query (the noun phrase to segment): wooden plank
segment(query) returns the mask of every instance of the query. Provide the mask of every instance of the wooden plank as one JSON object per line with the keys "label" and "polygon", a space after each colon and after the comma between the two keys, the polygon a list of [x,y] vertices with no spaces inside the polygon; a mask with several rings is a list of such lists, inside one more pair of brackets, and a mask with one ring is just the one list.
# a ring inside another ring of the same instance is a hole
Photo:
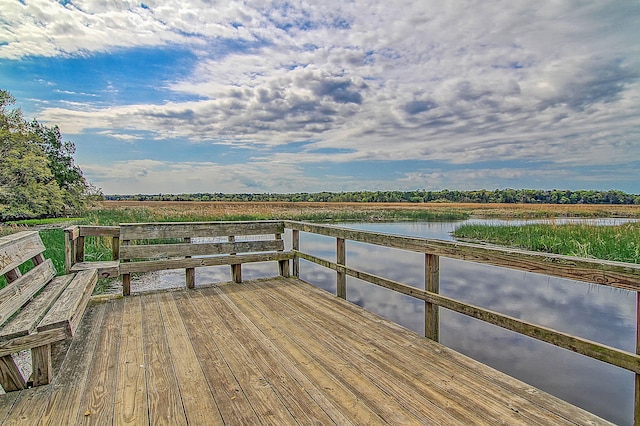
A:
{"label": "wooden plank", "polygon": [[624,351],[582,338],[531,323],[487,309],[461,302],[451,298],[426,291],[391,280],[341,266],[331,262],[310,255],[299,253],[301,258],[314,262],[335,270],[343,270],[346,274],[373,284],[399,292],[454,311],[548,343],[635,372],[640,372],[640,355]]}
{"label": "wooden plank", "polygon": [[94,261],[76,263],[71,267],[70,272],[77,272],[85,270],[97,269],[99,277],[104,278],[111,278],[119,276],[119,261],[114,260],[112,261],[102,261],[92,262]]}
{"label": "wooden plank", "polygon": [[246,253],[276,251],[285,249],[283,240],[259,240],[259,241],[208,243],[184,243],[164,244],[132,245],[122,246],[120,249],[120,259],[140,259],[165,258],[191,256],[206,256],[237,253]]}
{"label": "wooden plank", "polygon": [[149,420],[151,425],[186,425],[187,423],[174,370],[170,349],[164,327],[164,323],[158,302],[156,294],[143,296],[142,310],[143,324],[143,334],[147,388],[147,396],[149,407]]}
{"label": "wooden plank", "polygon": [[0,238],[0,275],[4,275],[5,273],[14,269],[39,254],[44,252],[45,248],[37,231],[22,231],[17,233],[8,235]]}
{"label": "wooden plank", "polygon": [[163,293],[158,295],[160,308],[165,326],[168,344],[185,415],[189,424],[213,425],[218,424],[225,424],[217,408],[216,404],[185,327],[175,303],[170,293]]}
{"label": "wooden plank", "polygon": [[[387,384],[389,391],[410,410],[421,411],[433,403],[460,421],[466,423],[546,423],[551,419],[547,413],[540,414],[538,409],[520,397],[515,397],[509,392],[496,393],[495,385],[488,382],[479,384],[474,374],[463,371],[455,364],[441,362],[436,352],[418,355],[413,353],[413,347],[405,351],[404,334],[413,334],[408,330],[398,331],[387,327],[386,321],[365,321],[354,312],[362,309],[349,305],[349,311],[332,302],[302,297],[287,297],[288,293],[295,292],[300,285],[287,283],[280,285],[273,284],[259,288],[260,299],[288,300],[287,309],[310,313],[312,317],[305,319],[302,325],[308,327],[306,333],[323,340],[322,336],[341,335],[340,340],[332,345],[336,345],[344,351],[343,358],[349,359],[352,364],[362,364],[361,357],[393,377]],[[400,397],[404,387],[409,388],[416,396]],[[385,383],[379,379],[375,383]],[[420,401],[424,396],[428,401]],[[360,325],[369,324],[366,328]]]}
{"label": "wooden plank", "polygon": [[210,329],[202,320],[202,312],[195,306],[202,302],[203,296],[200,292],[177,292],[173,295],[184,324],[204,374],[225,424],[238,425],[260,424],[260,422],[240,383],[225,360],[220,346],[228,345],[229,342],[221,342],[216,334],[210,334]]}
{"label": "wooden plank", "polygon": [[97,283],[97,270],[90,270],[78,272],[59,298],[41,321],[37,327],[38,332],[44,331],[56,328],[64,328],[72,337],[83,315],[96,283]]}
{"label": "wooden plank", "polygon": [[124,224],[120,224],[120,239],[129,240],[174,238],[181,239],[189,237],[212,237],[234,235],[264,235],[280,233],[284,233],[284,224],[280,221],[263,221],[237,222],[174,222],[152,223]]}
{"label": "wooden plank", "polygon": [[181,259],[173,259],[133,262],[120,264],[120,274],[126,274],[148,272],[161,270],[180,269],[193,268],[205,266],[214,266],[258,262],[286,260],[293,257],[293,253],[289,252],[275,252],[273,253],[250,254],[236,255],[228,255],[212,257]]}
{"label": "wooden plank", "polygon": [[124,317],[118,373],[113,424],[118,425],[149,425],[148,415],[147,392],[144,362],[144,351],[142,331],[142,318],[141,297],[129,297],[124,299]]}
{"label": "wooden plank", "polygon": [[224,359],[236,378],[259,420],[258,424],[270,424],[275,425],[295,423],[294,417],[285,407],[273,388],[264,378],[264,373],[255,365],[251,356],[238,342],[235,333],[221,320],[225,314],[220,310],[222,306],[219,300],[197,297],[199,290],[195,292],[190,292],[189,296],[200,317],[204,327],[214,339]]}
{"label": "wooden plank", "polygon": [[640,264],[634,264],[543,253],[502,247],[401,236],[342,228],[335,226],[314,224],[303,222],[285,221],[287,228],[371,244],[423,253],[427,253],[450,258],[469,261],[564,278],[635,291],[640,291]]}
{"label": "wooden plank", "polygon": [[79,235],[84,237],[89,236],[98,237],[102,236],[111,237],[118,237],[120,232],[120,226],[96,226],[82,225],[78,227]]}
{"label": "wooden plank", "polygon": [[73,278],[73,275],[66,275],[55,277],[36,298],[28,304],[4,327],[0,331],[0,341],[5,341],[14,338],[27,335],[33,330],[44,316],[49,308],[57,299]]}
{"label": "wooden plank", "polygon": [[4,356],[24,350],[30,349],[39,346],[64,340],[67,336],[67,332],[63,329],[53,329],[42,332],[19,337],[6,341],[0,342],[0,356]]}
{"label": "wooden plank", "polygon": [[104,321],[101,325],[100,332],[92,359],[91,366],[88,371],[85,389],[79,407],[77,425],[105,425],[113,423],[113,407],[115,403],[117,374],[119,365],[118,361],[120,352],[120,342],[122,330],[124,301],[120,299],[110,301],[105,303]]}
{"label": "wooden plank", "polygon": [[47,258],[47,261],[35,267],[9,285],[0,290],[0,325],[4,323],[50,281],[56,274],[55,269],[51,260]]}
{"label": "wooden plank", "polygon": [[10,411],[11,411],[14,404],[18,398],[19,393],[13,392],[8,394],[0,395],[0,424],[4,424]]}
{"label": "wooden plank", "polygon": [[105,304],[95,304],[89,309],[75,337],[72,341],[53,383],[49,385],[51,392],[47,402],[46,407],[39,422],[33,418],[28,424],[57,425],[75,423],[79,415],[83,415],[85,410],[79,406],[85,390],[89,369],[95,353],[96,344],[102,328],[95,324],[102,324],[105,310]]}
{"label": "wooden plank", "polygon": [[327,399],[319,397],[318,393],[313,391],[314,385],[301,374],[296,374],[297,366],[280,355],[281,350],[273,339],[266,336],[260,326],[269,321],[269,327],[273,326],[272,320],[261,322],[265,315],[250,316],[243,306],[238,306],[237,301],[227,297],[229,293],[238,294],[246,294],[245,290],[238,286],[225,286],[224,290],[217,292],[226,303],[219,303],[217,307],[221,313],[221,319],[236,338],[239,345],[247,351],[257,368],[262,372],[263,378],[274,390],[287,409],[300,424],[340,424],[349,423],[342,414],[331,405]]}
{"label": "wooden plank", "polygon": [[[252,308],[233,296],[234,303],[238,304],[246,315],[251,315],[252,321],[257,321],[261,316],[267,318],[271,324],[279,329],[280,333],[289,336],[296,345],[305,349],[311,357],[316,365],[327,374],[331,374],[338,379],[340,385],[356,396],[357,401],[361,401],[380,418],[377,423],[404,424],[442,424],[445,418],[451,421],[451,417],[444,413],[436,411],[431,417],[417,417],[405,410],[398,399],[381,388],[379,381],[386,379],[373,371],[370,365],[358,363],[336,350],[336,343],[342,336],[332,336],[327,340],[315,334],[310,334],[300,326],[300,322],[306,320],[307,314],[303,316],[280,305],[276,307],[270,307],[270,300],[251,295],[250,301],[256,308]],[[238,292],[231,288],[225,288],[220,294],[231,297]],[[281,312],[290,312],[295,313],[289,321]]]}
{"label": "wooden plank", "polygon": [[11,392],[19,390],[26,389],[27,385],[25,380],[11,355],[6,355],[1,357],[0,358],[0,384],[5,391],[6,392]]}
{"label": "wooden plank", "polygon": [[[5,420],[0,423],[4,426],[15,426],[34,425],[38,423],[46,406],[50,393],[50,386],[43,386],[19,391],[21,392],[13,392],[8,395],[17,396],[15,402]],[[7,395],[1,396],[6,397]]]}
{"label": "wooden plank", "polygon": [[[405,365],[413,369],[426,373],[439,368],[446,371],[452,368],[464,368],[456,376],[456,382],[468,376],[470,386],[482,395],[492,388],[498,387],[504,391],[499,394],[492,394],[492,398],[503,402],[506,407],[512,407],[525,412],[525,402],[547,419],[543,424],[554,421],[575,424],[610,424],[596,416],[548,394],[431,340],[425,339],[401,326],[390,321],[382,319],[376,315],[350,303],[334,297],[327,297],[326,292],[298,280],[285,280],[277,286],[271,285],[264,290],[275,296],[280,293],[289,294],[297,285],[305,290],[304,297],[291,298],[296,303],[306,304],[305,311],[311,312],[320,306],[326,306],[326,312],[340,312],[335,318],[336,325],[345,329],[344,335],[350,337],[359,335],[371,342],[379,342],[390,351],[399,355],[412,357],[416,360],[412,362],[396,362],[395,365]],[[384,336],[377,335],[377,323],[392,331]],[[479,398],[472,393],[467,397],[471,403]],[[513,405],[508,405],[513,396],[518,396],[518,400],[512,401]],[[370,324],[366,329],[360,324]]]}

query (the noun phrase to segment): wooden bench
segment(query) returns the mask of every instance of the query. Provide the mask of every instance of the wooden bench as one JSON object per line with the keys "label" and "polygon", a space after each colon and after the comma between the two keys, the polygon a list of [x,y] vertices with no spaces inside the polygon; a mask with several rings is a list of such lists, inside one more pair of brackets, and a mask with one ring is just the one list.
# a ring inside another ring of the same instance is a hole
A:
{"label": "wooden bench", "polygon": [[123,278],[123,295],[130,295],[130,278],[132,273],[142,273],[161,270],[186,269],[186,288],[195,288],[195,268],[206,266],[231,265],[231,279],[238,283],[242,281],[241,264],[252,262],[278,261],[280,275],[289,277],[289,262],[293,257],[293,252],[285,252],[282,237],[285,223],[276,221],[256,221],[252,222],[216,222],[120,224],[120,272]]}
{"label": "wooden bench", "polygon": [[[49,383],[52,375],[51,345],[73,335],[80,321],[98,278],[96,269],[56,277],[56,271],[50,259],[44,259],[43,254],[45,248],[37,231],[25,231],[0,238],[0,275],[3,275],[7,283],[0,291],[0,383],[6,392],[24,389],[31,386],[37,386]],[[11,354],[28,349],[31,350],[33,372],[29,379],[25,380],[15,363]],[[23,275],[18,268],[22,265],[31,262],[34,267]]]}

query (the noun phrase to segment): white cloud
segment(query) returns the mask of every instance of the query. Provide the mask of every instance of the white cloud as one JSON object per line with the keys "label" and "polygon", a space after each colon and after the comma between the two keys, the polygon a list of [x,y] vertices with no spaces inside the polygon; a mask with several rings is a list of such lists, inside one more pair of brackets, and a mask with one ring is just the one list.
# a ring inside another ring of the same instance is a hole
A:
{"label": "white cloud", "polygon": [[274,154],[268,158],[286,164],[375,160],[426,160],[460,164],[515,160],[573,165],[598,164],[620,165],[640,161],[637,147],[640,125],[640,39],[633,23],[640,17],[638,5],[630,1],[454,2],[427,1],[383,2],[374,0],[360,4],[328,1],[316,4],[265,2],[250,5],[233,2],[206,3],[197,1],[111,4],[97,1],[73,2],[64,6],[49,2],[12,3],[3,14],[4,24],[0,24],[0,57],[17,58],[26,55],[86,54],[121,47],[179,44],[192,48],[200,59],[190,75],[166,84],[176,96],[195,95],[202,100],[185,102],[171,99],[164,103],[98,107],[59,104],[41,111],[42,119],[60,124],[65,133],[81,135],[91,129],[112,133],[116,139],[143,132],[160,141],[168,139],[247,146],[276,147],[303,140],[315,141],[297,152]]}

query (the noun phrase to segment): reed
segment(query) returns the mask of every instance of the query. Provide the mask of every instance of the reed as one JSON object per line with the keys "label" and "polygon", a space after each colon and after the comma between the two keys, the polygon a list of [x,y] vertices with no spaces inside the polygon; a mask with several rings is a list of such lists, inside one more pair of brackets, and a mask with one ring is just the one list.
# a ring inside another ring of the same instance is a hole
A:
{"label": "reed", "polygon": [[633,263],[640,263],[640,223],[634,222],[620,225],[610,226],[605,226],[585,224],[534,224],[513,226],[509,225],[464,225],[457,228],[454,232],[454,236],[460,239],[485,242],[500,245],[550,253]]}

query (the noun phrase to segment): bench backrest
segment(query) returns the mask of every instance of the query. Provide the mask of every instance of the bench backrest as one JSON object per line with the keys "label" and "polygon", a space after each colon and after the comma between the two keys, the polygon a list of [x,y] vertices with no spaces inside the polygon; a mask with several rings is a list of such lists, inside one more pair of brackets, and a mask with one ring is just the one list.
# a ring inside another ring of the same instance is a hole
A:
{"label": "bench backrest", "polygon": [[[0,290],[0,326],[24,305],[56,275],[56,271],[50,259],[44,259],[43,254],[45,247],[37,231],[23,231],[0,238],[0,275],[4,275],[7,285]],[[19,267],[30,261],[34,267],[22,276]]]}
{"label": "bench backrest", "polygon": [[[281,236],[284,231],[284,224],[280,222],[264,221],[266,222],[208,222],[186,223],[160,223],[120,224],[120,261],[162,259],[198,256],[208,256],[243,253],[254,253],[284,250],[284,243]],[[250,241],[237,241],[240,237],[251,237]]]}

